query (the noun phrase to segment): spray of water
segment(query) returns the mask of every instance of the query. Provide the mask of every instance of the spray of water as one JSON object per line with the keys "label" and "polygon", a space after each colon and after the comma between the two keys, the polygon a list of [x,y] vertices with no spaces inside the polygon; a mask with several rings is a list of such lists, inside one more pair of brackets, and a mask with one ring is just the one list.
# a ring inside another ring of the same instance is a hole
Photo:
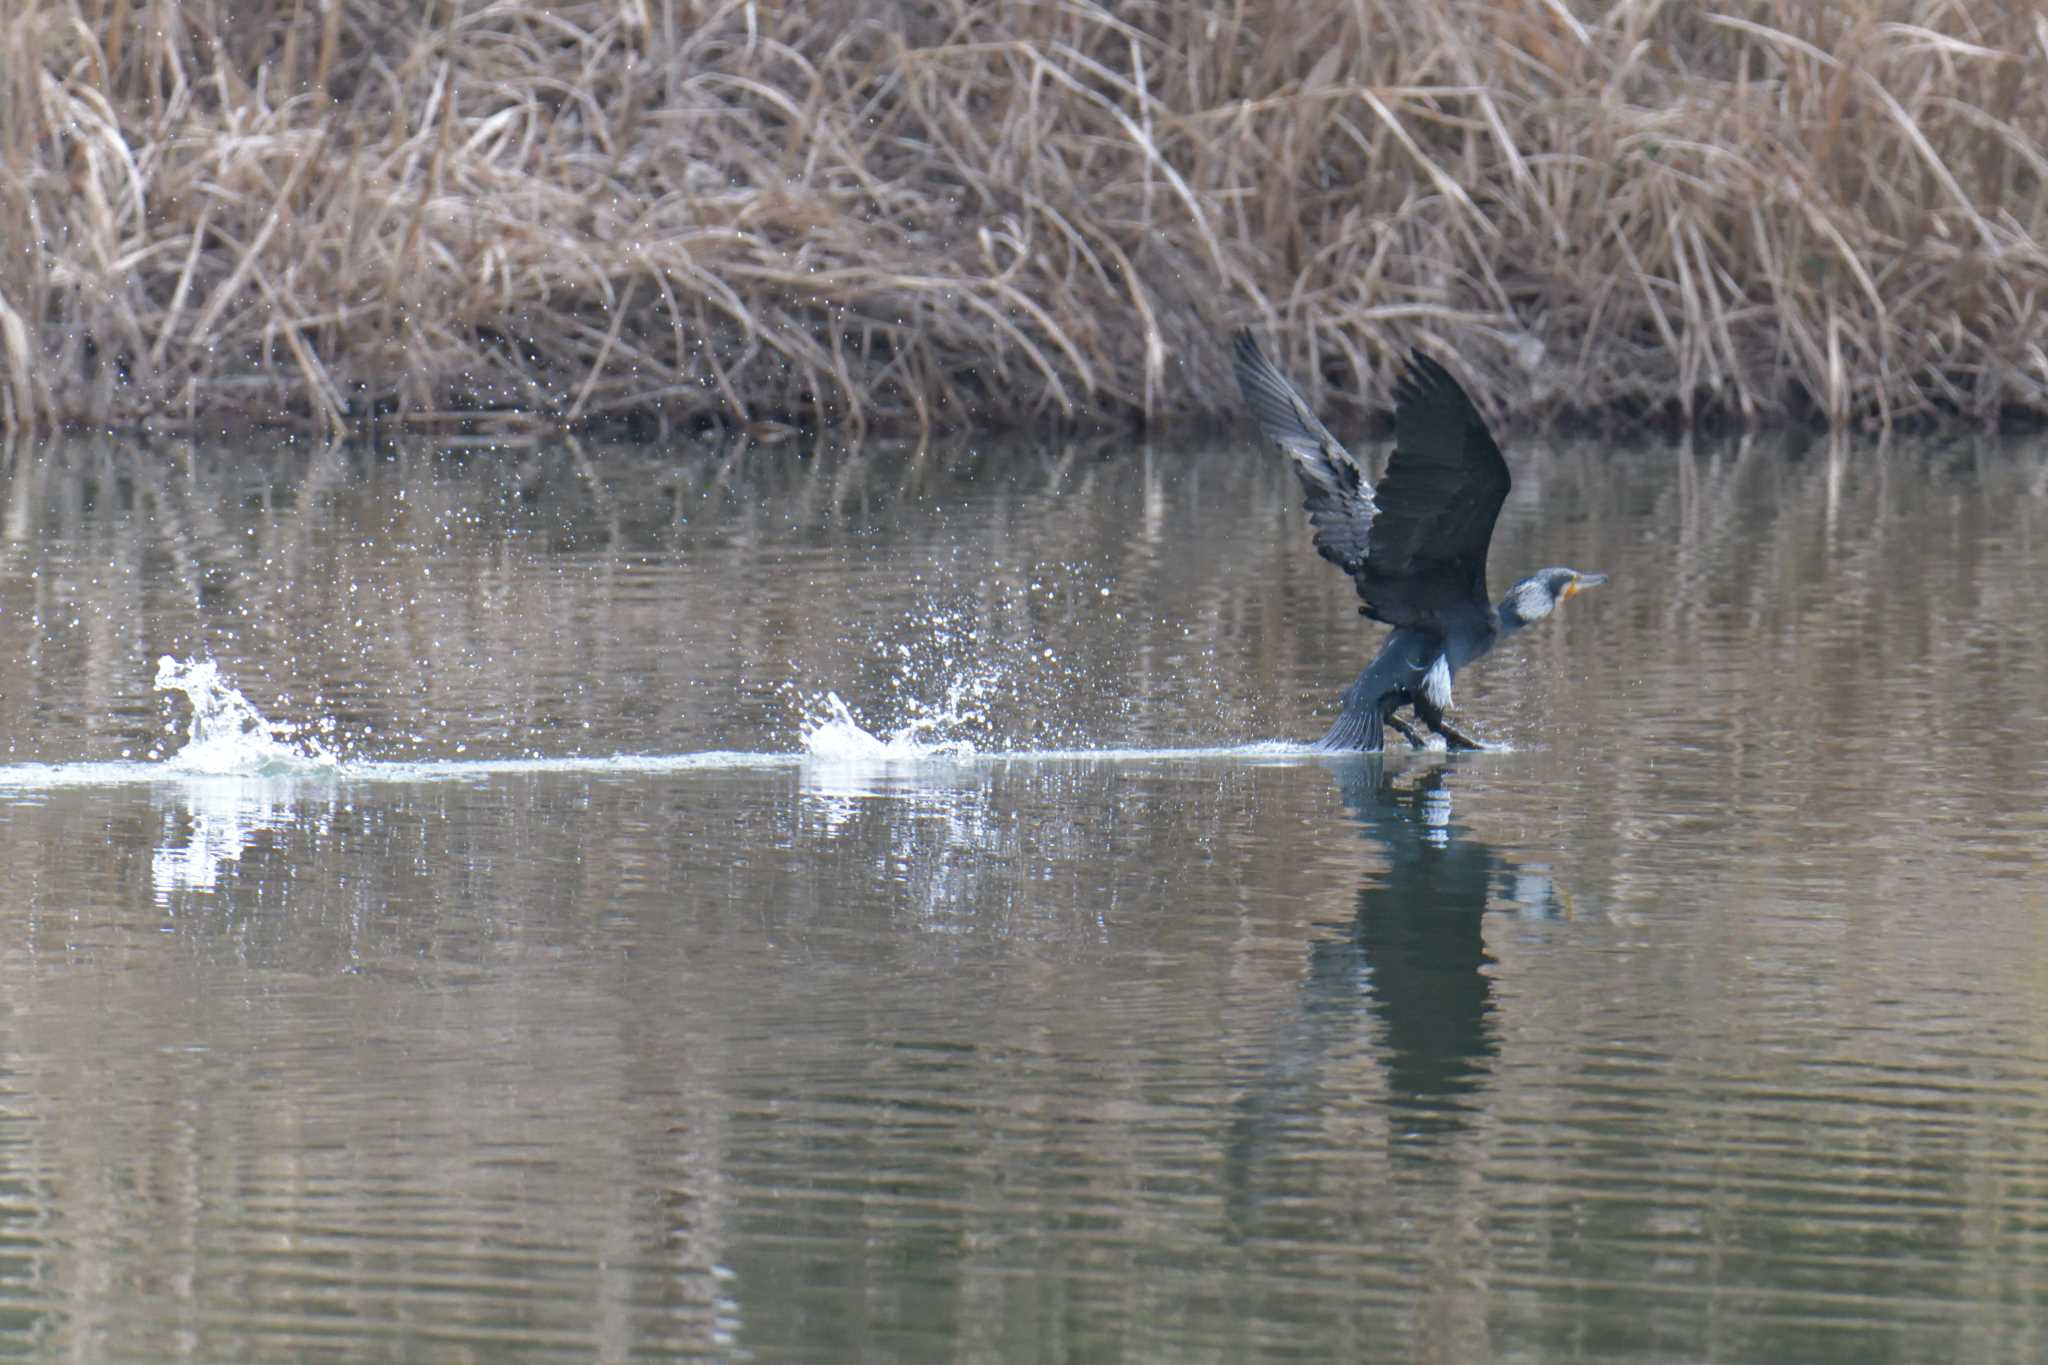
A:
{"label": "spray of water", "polygon": [[185,744],[166,760],[166,766],[185,772],[209,774],[284,774],[333,769],[339,760],[314,737],[298,733],[296,727],[268,720],[241,692],[220,678],[218,663],[209,659],[186,661],[166,655],[159,659],[155,683],[156,690],[184,695],[192,711]]}
{"label": "spray of water", "polygon": [[970,739],[947,735],[963,721],[956,697],[951,705],[921,712],[888,730],[872,730],[862,724],[835,691],[811,699],[809,712],[801,720],[803,752],[810,758],[842,762],[909,761],[940,756],[967,756],[978,752]]}
{"label": "spray of water", "polygon": [[889,671],[876,688],[864,722],[836,691],[807,694],[794,689],[804,753],[811,758],[887,762],[972,755],[1035,746],[1053,737],[1047,722],[1060,694],[1060,660],[1033,628],[1023,609],[1030,597],[1020,588],[1016,601],[932,603],[904,620],[908,635],[889,644],[879,662]]}

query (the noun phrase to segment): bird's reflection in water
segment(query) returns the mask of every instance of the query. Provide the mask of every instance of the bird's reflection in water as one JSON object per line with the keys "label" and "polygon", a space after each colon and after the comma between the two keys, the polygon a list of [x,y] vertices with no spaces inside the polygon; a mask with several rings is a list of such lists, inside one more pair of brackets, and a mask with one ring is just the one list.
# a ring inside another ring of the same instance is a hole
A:
{"label": "bird's reflection in water", "polygon": [[1490,907],[1543,917],[1562,914],[1562,901],[1541,869],[1519,866],[1458,823],[1451,808],[1456,759],[1447,763],[1372,754],[1330,760],[1347,812],[1381,854],[1361,882],[1350,919],[1328,925],[1311,944],[1297,1018],[1262,1076],[1240,1101],[1229,1162],[1240,1217],[1277,1190],[1278,1168],[1258,1171],[1295,1140],[1281,1135],[1327,1124],[1357,1100],[1357,1071],[1330,1059],[1367,1055],[1384,1075],[1390,1154],[1399,1159],[1432,1160],[1465,1128],[1501,1047],[1483,919]]}
{"label": "bird's reflection in water", "polygon": [[1378,1022],[1396,1140],[1416,1141],[1461,1128],[1464,1099],[1483,1082],[1500,1047],[1482,918],[1489,906],[1512,906],[1524,913],[1556,914],[1560,906],[1548,880],[1519,868],[1454,821],[1445,765],[1427,763],[1392,771],[1381,756],[1363,756],[1332,763],[1346,809],[1383,853],[1384,863],[1368,874],[1357,893],[1354,916],[1333,935],[1311,943],[1305,1006],[1310,1013],[1354,1014],[1360,1004]]}

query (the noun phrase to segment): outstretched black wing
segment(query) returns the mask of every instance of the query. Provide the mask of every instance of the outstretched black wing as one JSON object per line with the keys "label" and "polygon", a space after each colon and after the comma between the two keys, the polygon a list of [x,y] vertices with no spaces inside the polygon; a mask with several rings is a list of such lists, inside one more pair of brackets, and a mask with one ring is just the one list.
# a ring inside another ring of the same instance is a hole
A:
{"label": "outstretched black wing", "polygon": [[1315,530],[1314,543],[1321,555],[1356,577],[1365,566],[1375,514],[1374,489],[1364,478],[1355,460],[1324,426],[1291,384],[1263,354],[1249,330],[1240,330],[1233,338],[1234,371],[1248,410],[1261,430],[1288,455],[1306,494],[1306,506]]}
{"label": "outstretched black wing", "polygon": [[1374,497],[1378,509],[1368,561],[1359,581],[1361,595],[1391,624],[1410,624],[1413,616],[1465,605],[1487,606],[1486,557],[1497,517],[1511,486],[1510,471],[1478,411],[1457,381],[1435,360],[1416,350],[1395,388],[1395,447]]}
{"label": "outstretched black wing", "polygon": [[1453,376],[1418,350],[1396,385],[1395,448],[1377,490],[1364,479],[1357,464],[1320,422],[1294,388],[1263,355],[1248,331],[1240,331],[1232,342],[1236,374],[1247,405],[1259,428],[1288,454],[1305,489],[1317,550],[1352,576],[1369,615],[1388,624],[1444,628],[1448,617],[1487,607],[1486,560],[1493,528],[1511,485],[1509,470],[1479,413]]}

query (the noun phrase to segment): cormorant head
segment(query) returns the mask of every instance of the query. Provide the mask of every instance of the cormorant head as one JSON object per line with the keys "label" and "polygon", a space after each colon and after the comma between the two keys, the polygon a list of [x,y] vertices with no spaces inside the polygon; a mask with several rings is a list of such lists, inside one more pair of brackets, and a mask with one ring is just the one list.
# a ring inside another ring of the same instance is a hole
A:
{"label": "cormorant head", "polygon": [[1596,573],[1584,573],[1562,566],[1542,570],[1514,584],[1503,599],[1499,608],[1503,626],[1509,629],[1518,629],[1550,615],[1561,603],[1584,589],[1604,583],[1607,575]]}

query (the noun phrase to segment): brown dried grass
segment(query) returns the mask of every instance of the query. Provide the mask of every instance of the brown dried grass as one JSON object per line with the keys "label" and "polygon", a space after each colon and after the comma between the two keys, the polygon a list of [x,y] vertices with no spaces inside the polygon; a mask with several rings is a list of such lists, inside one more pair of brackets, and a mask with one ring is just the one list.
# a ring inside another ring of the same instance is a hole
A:
{"label": "brown dried grass", "polygon": [[1646,0],[1249,0],[1212,4],[1070,0],[604,0],[544,6],[524,0],[17,0],[0,45],[0,427],[261,418],[353,429],[380,415],[415,423],[573,424],[617,419],[948,427],[1208,413],[1229,403],[1220,335],[1239,321],[1272,328],[1291,368],[1368,403],[1383,399],[1390,355],[1417,341],[1458,354],[1462,371],[1496,404],[1763,415],[1809,407],[1837,422],[2048,409],[2042,297],[2048,149],[2048,20],[2032,5],[1926,0],[1727,0],[1714,7]]}

